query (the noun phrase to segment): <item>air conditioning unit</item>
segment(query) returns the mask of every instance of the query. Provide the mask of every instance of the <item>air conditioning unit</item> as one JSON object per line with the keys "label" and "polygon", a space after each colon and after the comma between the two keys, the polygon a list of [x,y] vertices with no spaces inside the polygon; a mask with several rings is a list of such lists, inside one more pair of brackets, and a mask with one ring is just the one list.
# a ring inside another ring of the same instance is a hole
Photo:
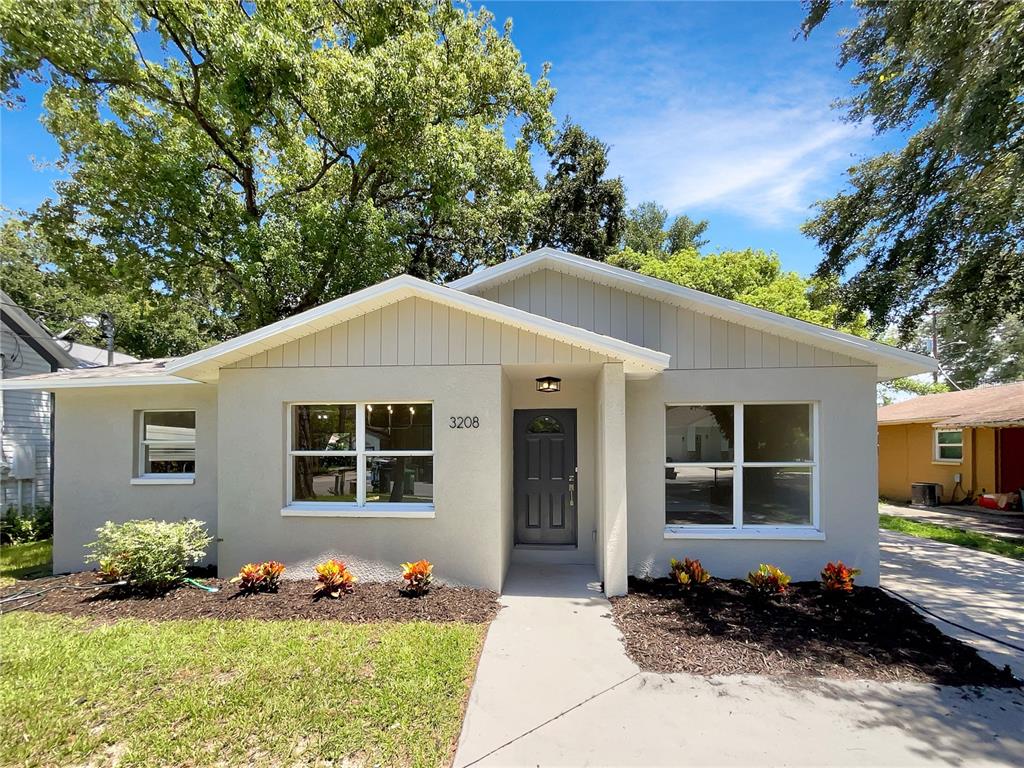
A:
{"label": "air conditioning unit", "polygon": [[912,492],[911,503],[915,505],[934,507],[941,505],[943,486],[938,483],[912,483]]}

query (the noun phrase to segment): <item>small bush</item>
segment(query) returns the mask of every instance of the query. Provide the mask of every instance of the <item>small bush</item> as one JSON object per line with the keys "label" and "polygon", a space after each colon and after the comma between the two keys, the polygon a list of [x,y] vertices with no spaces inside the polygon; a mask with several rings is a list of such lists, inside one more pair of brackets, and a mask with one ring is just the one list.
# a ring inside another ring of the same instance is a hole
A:
{"label": "small bush", "polygon": [[316,566],[315,570],[317,574],[318,587],[316,591],[317,595],[335,598],[339,597],[341,593],[352,593],[357,577],[351,573],[344,562],[335,559],[331,559]]}
{"label": "small bush", "polygon": [[18,544],[47,539],[53,536],[53,516],[52,507],[45,505],[36,505],[18,512],[13,506],[8,508],[0,518],[0,543]]}
{"label": "small bush", "polygon": [[784,594],[788,588],[791,578],[780,569],[770,564],[761,563],[756,571],[749,572],[747,578],[748,583],[752,586],[756,594],[767,596]]}
{"label": "small bush", "polygon": [[205,556],[207,547],[211,541],[203,523],[196,520],[188,519],[177,522],[170,522],[154,520],[132,520],[118,524],[109,521],[97,530],[97,540],[87,545],[90,553],[85,560],[98,563],[101,577],[109,581],[125,580],[132,589],[149,592],[162,591],[178,585],[187,574],[187,568],[197,563]]}
{"label": "small bush", "polygon": [[822,587],[826,592],[849,593],[853,591],[855,577],[861,573],[860,569],[848,567],[841,561],[827,563],[821,573]]}
{"label": "small bush", "polygon": [[402,564],[403,571],[402,576],[405,582],[403,591],[409,594],[419,596],[423,595],[429,590],[432,580],[432,574],[433,564],[426,560],[420,560],[415,562],[407,562]]}
{"label": "small bush", "polygon": [[670,562],[671,578],[682,587],[694,587],[706,584],[710,579],[710,574],[702,565],[699,559],[684,558],[683,562],[672,558]]}
{"label": "small bush", "polygon": [[231,579],[231,583],[238,583],[240,592],[276,592],[278,588],[280,579],[286,567],[281,563],[276,561],[266,561],[259,563],[249,563],[243,566],[237,576]]}

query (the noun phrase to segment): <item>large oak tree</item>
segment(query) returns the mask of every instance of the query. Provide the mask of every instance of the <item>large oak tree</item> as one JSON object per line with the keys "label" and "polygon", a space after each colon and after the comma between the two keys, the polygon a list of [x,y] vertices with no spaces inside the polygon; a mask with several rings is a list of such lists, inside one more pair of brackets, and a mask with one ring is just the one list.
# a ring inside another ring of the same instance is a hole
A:
{"label": "large oak tree", "polygon": [[[1020,308],[1024,295],[1024,3],[1017,0],[947,0],[942,2],[855,0],[859,23],[844,33],[839,64],[853,68],[855,92],[844,104],[850,121],[870,120],[877,133],[908,133],[904,148],[864,160],[849,170],[849,188],[820,204],[818,213],[804,228],[826,251],[817,274],[835,277],[853,272],[845,286],[845,305],[850,315],[867,308],[876,331],[897,322],[905,338],[911,335],[922,312],[938,303],[983,331]],[[834,5],[834,0],[809,0],[804,32],[810,34]]]}
{"label": "large oak tree", "polygon": [[461,276],[480,264],[504,260],[524,238],[542,200],[530,163],[530,146],[550,141],[552,91],[545,79],[531,80],[508,33],[495,30],[489,13],[468,11],[444,0],[268,0],[229,2],[195,0],[0,0],[0,91],[12,103],[27,77],[46,83],[43,123],[58,141],[65,178],[57,183],[57,196],[34,213],[36,228],[47,240],[50,256],[74,281],[100,291],[109,277],[207,305],[210,314],[231,318],[238,330],[248,330],[405,271],[433,279]]}

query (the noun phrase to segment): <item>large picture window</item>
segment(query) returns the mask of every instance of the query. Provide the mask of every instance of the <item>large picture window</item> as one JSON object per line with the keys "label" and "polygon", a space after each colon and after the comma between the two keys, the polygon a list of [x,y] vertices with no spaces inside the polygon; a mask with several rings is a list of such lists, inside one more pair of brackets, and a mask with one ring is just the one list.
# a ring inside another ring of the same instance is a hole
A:
{"label": "large picture window", "polygon": [[668,530],[764,531],[782,529],[817,528],[817,449],[815,404],[811,403],[750,404],[683,404],[666,406],[665,512]]}
{"label": "large picture window", "polygon": [[139,412],[137,431],[139,442],[137,451],[138,465],[135,477],[142,479],[193,479],[196,469],[196,412],[191,410],[148,410]]}
{"label": "large picture window", "polygon": [[385,505],[430,506],[433,502],[432,405],[420,402],[392,403],[362,403],[295,404],[291,406],[289,433],[290,503],[366,508]]}

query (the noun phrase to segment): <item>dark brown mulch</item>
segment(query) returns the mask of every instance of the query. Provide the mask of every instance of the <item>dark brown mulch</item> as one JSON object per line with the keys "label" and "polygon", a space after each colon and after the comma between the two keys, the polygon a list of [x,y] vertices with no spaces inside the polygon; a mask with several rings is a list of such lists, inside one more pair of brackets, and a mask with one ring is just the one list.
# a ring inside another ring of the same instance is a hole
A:
{"label": "dark brown mulch", "polygon": [[850,595],[826,595],[817,582],[794,583],[786,596],[767,599],[755,598],[746,582],[713,579],[704,589],[681,592],[669,579],[649,580],[631,579],[629,595],[612,599],[614,620],[623,633],[628,654],[642,669],[660,672],[684,672],[706,675],[747,674],[927,682],[948,685],[1020,686],[1008,669],[1001,670],[980,657],[974,649],[944,634],[903,602],[878,589],[857,587]]}
{"label": "dark brown mulch", "polygon": [[[158,596],[150,597],[128,594],[123,588],[98,585],[94,573],[83,572],[39,582],[22,582],[0,593],[0,597],[27,588],[31,591],[48,590],[39,597],[28,596],[24,601],[26,610],[81,616],[103,621],[131,618],[149,620],[191,619],[335,620],[360,623],[417,621],[485,623],[493,619],[499,608],[496,593],[484,590],[436,585],[423,597],[408,597],[400,594],[398,583],[359,582],[352,593],[335,598],[313,598],[314,583],[313,579],[282,581],[277,593],[240,594],[236,585],[217,579],[203,579],[203,583],[221,588],[216,594],[189,587],[180,587]],[[20,600],[4,604],[5,608],[17,607]]]}

